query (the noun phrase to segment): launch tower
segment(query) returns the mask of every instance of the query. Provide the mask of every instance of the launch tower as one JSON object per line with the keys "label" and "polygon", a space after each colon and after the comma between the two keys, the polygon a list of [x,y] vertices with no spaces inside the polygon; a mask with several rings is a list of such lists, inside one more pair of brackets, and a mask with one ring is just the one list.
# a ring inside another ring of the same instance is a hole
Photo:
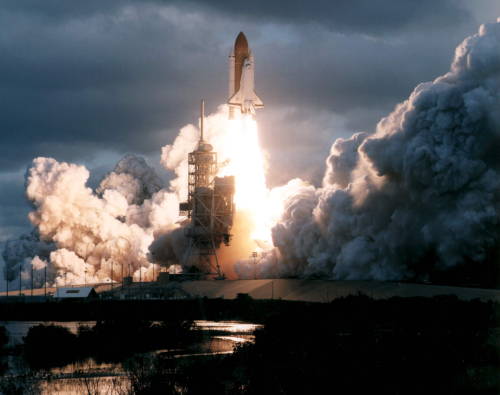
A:
{"label": "launch tower", "polygon": [[231,236],[230,232],[233,221],[234,176],[216,177],[218,169],[217,154],[211,145],[204,141],[204,100],[201,104],[200,129],[200,139],[196,150],[188,154],[188,162],[189,167],[188,180],[188,201],[180,204],[181,213],[188,216],[190,223],[186,229],[186,235],[190,241],[185,264],[189,266],[195,266],[207,274],[213,275],[217,278],[223,278],[224,276],[220,267],[217,252],[222,243],[229,245]]}

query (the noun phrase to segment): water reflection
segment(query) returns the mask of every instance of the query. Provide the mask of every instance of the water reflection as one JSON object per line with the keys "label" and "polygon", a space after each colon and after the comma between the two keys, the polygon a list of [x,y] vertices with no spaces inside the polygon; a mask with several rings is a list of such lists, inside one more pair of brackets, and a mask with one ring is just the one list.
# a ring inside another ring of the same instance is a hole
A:
{"label": "water reflection", "polygon": [[209,330],[214,330],[235,333],[252,333],[257,329],[262,327],[262,325],[250,323],[235,321],[215,321],[197,320],[195,323],[196,327],[195,329],[208,331]]}
{"label": "water reflection", "polygon": [[129,379],[125,376],[116,375],[103,377],[95,376],[85,376],[69,378],[62,378],[55,380],[49,380],[41,381],[38,388],[39,392],[44,395],[53,395],[80,395],[85,393],[94,394],[122,395],[132,393]]}
{"label": "water reflection", "polygon": [[[121,362],[115,363],[98,363],[92,358],[88,358],[82,361],[74,362],[61,367],[48,369],[46,372],[36,372],[38,391],[43,394],[79,394],[84,393],[107,394],[122,394],[129,393],[130,383]],[[187,345],[183,348],[157,350],[150,353],[152,355],[163,355],[175,358],[199,357],[232,353],[236,345],[254,341],[254,331],[262,326],[257,324],[238,321],[215,321],[199,320],[194,322],[192,330],[202,334],[198,342]],[[5,326],[9,333],[11,345],[20,344],[23,338],[31,327],[41,324],[47,325],[51,324],[66,327],[73,333],[77,333],[79,326],[94,326],[96,321],[73,321],[69,322],[49,321],[0,321],[0,325]],[[9,364],[10,370],[6,372],[9,377],[21,379],[20,376],[26,369],[24,362],[21,357],[15,357],[16,361],[11,360]]]}

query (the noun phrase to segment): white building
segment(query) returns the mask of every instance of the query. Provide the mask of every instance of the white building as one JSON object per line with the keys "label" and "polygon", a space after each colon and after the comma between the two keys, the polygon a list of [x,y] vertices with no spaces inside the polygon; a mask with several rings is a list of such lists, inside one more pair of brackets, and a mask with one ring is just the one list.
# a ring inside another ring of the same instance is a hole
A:
{"label": "white building", "polygon": [[97,298],[97,293],[93,287],[60,287],[62,288],[57,288],[56,292],[54,296],[56,298],[62,298],[66,299],[69,298],[82,299]]}

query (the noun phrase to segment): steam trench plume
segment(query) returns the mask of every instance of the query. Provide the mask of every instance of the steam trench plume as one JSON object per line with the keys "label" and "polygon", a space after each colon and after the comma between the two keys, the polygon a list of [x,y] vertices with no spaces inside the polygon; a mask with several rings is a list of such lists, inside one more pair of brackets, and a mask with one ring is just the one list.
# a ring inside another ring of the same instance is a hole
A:
{"label": "steam trench plume", "polygon": [[[273,242],[277,250],[271,257],[263,257],[261,276],[317,276],[329,278],[395,280],[412,278],[427,279],[431,273],[446,272],[466,264],[477,272],[487,272],[487,262],[496,259],[500,232],[499,224],[500,104],[500,19],[495,23],[481,26],[478,33],[466,39],[458,46],[449,72],[433,81],[418,85],[407,100],[396,106],[393,112],[379,122],[374,134],[356,134],[349,139],[339,139],[332,145],[322,188],[303,187],[286,201],[284,210],[279,221],[272,230]],[[238,270],[242,276],[251,270],[249,261],[238,264]]]}

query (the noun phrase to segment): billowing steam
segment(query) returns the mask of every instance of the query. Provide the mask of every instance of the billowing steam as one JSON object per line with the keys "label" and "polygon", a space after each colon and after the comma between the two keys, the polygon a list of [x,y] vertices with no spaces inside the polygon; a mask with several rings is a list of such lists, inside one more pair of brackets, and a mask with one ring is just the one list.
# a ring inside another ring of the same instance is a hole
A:
{"label": "billowing steam", "polygon": [[[142,158],[130,155],[125,156],[102,181],[95,191],[86,186],[89,176],[88,170],[83,166],[59,162],[51,158],[35,158],[26,175],[26,195],[36,209],[28,216],[39,232],[31,236],[9,241],[4,253],[10,280],[16,279],[17,268],[21,263],[35,265],[35,272],[49,267],[47,281],[57,285],[120,281],[123,276],[132,275],[135,280],[153,280],[153,273],[160,271],[158,263],[168,267],[182,262],[187,250],[187,242],[183,226],[186,222],[185,218],[179,217],[178,203],[187,199],[188,153],[196,148],[199,138],[199,130],[191,124],[182,129],[173,144],[163,147],[161,160],[163,165],[177,176],[163,189],[161,180]],[[250,182],[255,173],[255,158],[246,160],[249,140],[258,150],[253,120],[249,123],[243,120],[231,121],[227,120],[227,107],[221,106],[216,114],[209,115],[205,121],[205,137],[214,147],[218,154],[221,174],[242,173]],[[243,255],[226,253],[226,263],[245,257],[254,249],[253,244]],[[262,174],[259,178],[261,195],[267,194],[263,170],[265,164],[261,163]],[[253,205],[263,203],[264,196],[258,201],[251,201]],[[41,253],[36,252],[44,245],[50,246]],[[246,169],[241,167],[246,164],[253,166]],[[235,139],[234,133],[239,133],[239,139]],[[223,252],[220,257],[224,264]],[[267,230],[270,239],[270,226]],[[232,271],[228,265],[227,272]],[[237,218],[248,218],[242,215]]]}
{"label": "billowing steam", "polygon": [[97,190],[98,193],[103,194],[107,190],[115,190],[121,193],[127,199],[127,203],[139,205],[143,203],[145,199],[148,199],[162,188],[162,182],[152,168],[148,166],[144,159],[131,155],[127,155],[117,163],[114,170],[105,177],[101,182]]}
{"label": "billowing steam", "polygon": [[[31,270],[30,262],[34,267],[35,286],[41,286],[46,278],[39,273],[48,265],[47,282],[56,285],[119,281],[123,276],[132,275],[137,279],[152,280],[153,270],[159,271],[147,258],[148,248],[157,233],[165,232],[173,227],[178,217],[178,198],[174,192],[161,189],[162,182],[153,169],[141,158],[127,154],[102,181],[95,192],[86,186],[90,173],[82,166],[59,162],[50,158],[35,158],[26,175],[26,194],[36,209],[28,216],[38,230],[27,236],[7,242],[3,253],[8,281],[19,277],[19,265],[23,265],[21,272]],[[23,277],[30,278],[29,272]]]}
{"label": "billowing steam", "polygon": [[[500,178],[500,21],[480,27],[479,33],[466,39],[457,49],[450,72],[434,81],[418,85],[410,97],[379,123],[374,134],[358,133],[347,139],[338,139],[332,146],[322,187],[318,188],[298,179],[273,190],[266,189],[264,156],[258,145],[256,122],[248,118],[228,121],[226,106],[207,117],[205,138],[214,146],[221,164],[220,175],[236,175],[236,217],[233,246],[219,251],[227,274],[234,270],[239,277],[312,276],[343,279],[425,279],[432,270],[444,271],[465,263],[481,264],[494,256],[499,242]],[[188,242],[184,235],[185,218],[179,217],[178,204],[187,197],[187,156],[197,145],[200,131],[189,124],[182,129],[173,144],[162,148],[161,163],[176,175],[167,188],[143,159],[130,155],[121,160],[113,171],[106,176],[95,191],[85,186],[90,174],[83,166],[59,162],[50,158],[35,158],[26,175],[27,196],[35,207],[29,218],[37,230],[29,236],[7,242],[3,255],[9,280],[33,268],[38,272],[48,265],[48,281],[55,284],[120,281],[123,274],[150,280],[159,263],[167,266],[183,262]],[[252,251],[259,253],[249,260]]]}
{"label": "billowing steam", "polygon": [[[115,170],[105,177],[98,189],[101,198],[85,185],[90,175],[83,166],[59,162],[50,158],[36,158],[27,174],[27,196],[36,208],[29,216],[31,221],[37,228],[42,239],[52,241],[58,248],[51,252],[48,258],[55,273],[55,283],[59,285],[89,282],[103,282],[116,281],[121,278],[122,266],[125,274],[139,272],[146,279],[153,267],[145,258],[147,249],[153,238],[153,231],[164,224],[154,221],[156,212],[169,197],[153,198],[151,194],[159,188],[157,177],[142,159],[128,156],[119,162]],[[140,206],[133,203],[143,202]]]}
{"label": "billowing steam", "polygon": [[[272,231],[276,252],[265,254],[258,270],[262,276],[306,275],[342,279],[386,279],[425,278],[430,271],[443,271],[464,263],[480,264],[491,258],[499,243],[500,176],[500,18],[497,23],[481,26],[479,33],[466,39],[457,49],[450,72],[432,82],[418,85],[407,100],[397,106],[393,112],[379,122],[374,135],[356,134],[347,140],[339,139],[332,145],[322,188],[303,187],[286,201],[284,213]],[[239,263],[238,271],[247,278],[252,270],[252,261]]]}
{"label": "billowing steam", "polygon": [[[23,235],[20,238],[7,241],[3,250],[2,256],[5,263],[4,272],[4,276],[7,281],[11,282],[17,278],[29,278],[31,282],[31,264],[37,272],[45,269],[45,262],[49,257],[51,252],[56,248],[53,243],[41,241],[38,232],[34,230],[31,234]],[[42,286],[45,276],[39,276],[35,278],[34,285],[38,287]],[[49,273],[48,278],[53,277],[53,273]]]}

